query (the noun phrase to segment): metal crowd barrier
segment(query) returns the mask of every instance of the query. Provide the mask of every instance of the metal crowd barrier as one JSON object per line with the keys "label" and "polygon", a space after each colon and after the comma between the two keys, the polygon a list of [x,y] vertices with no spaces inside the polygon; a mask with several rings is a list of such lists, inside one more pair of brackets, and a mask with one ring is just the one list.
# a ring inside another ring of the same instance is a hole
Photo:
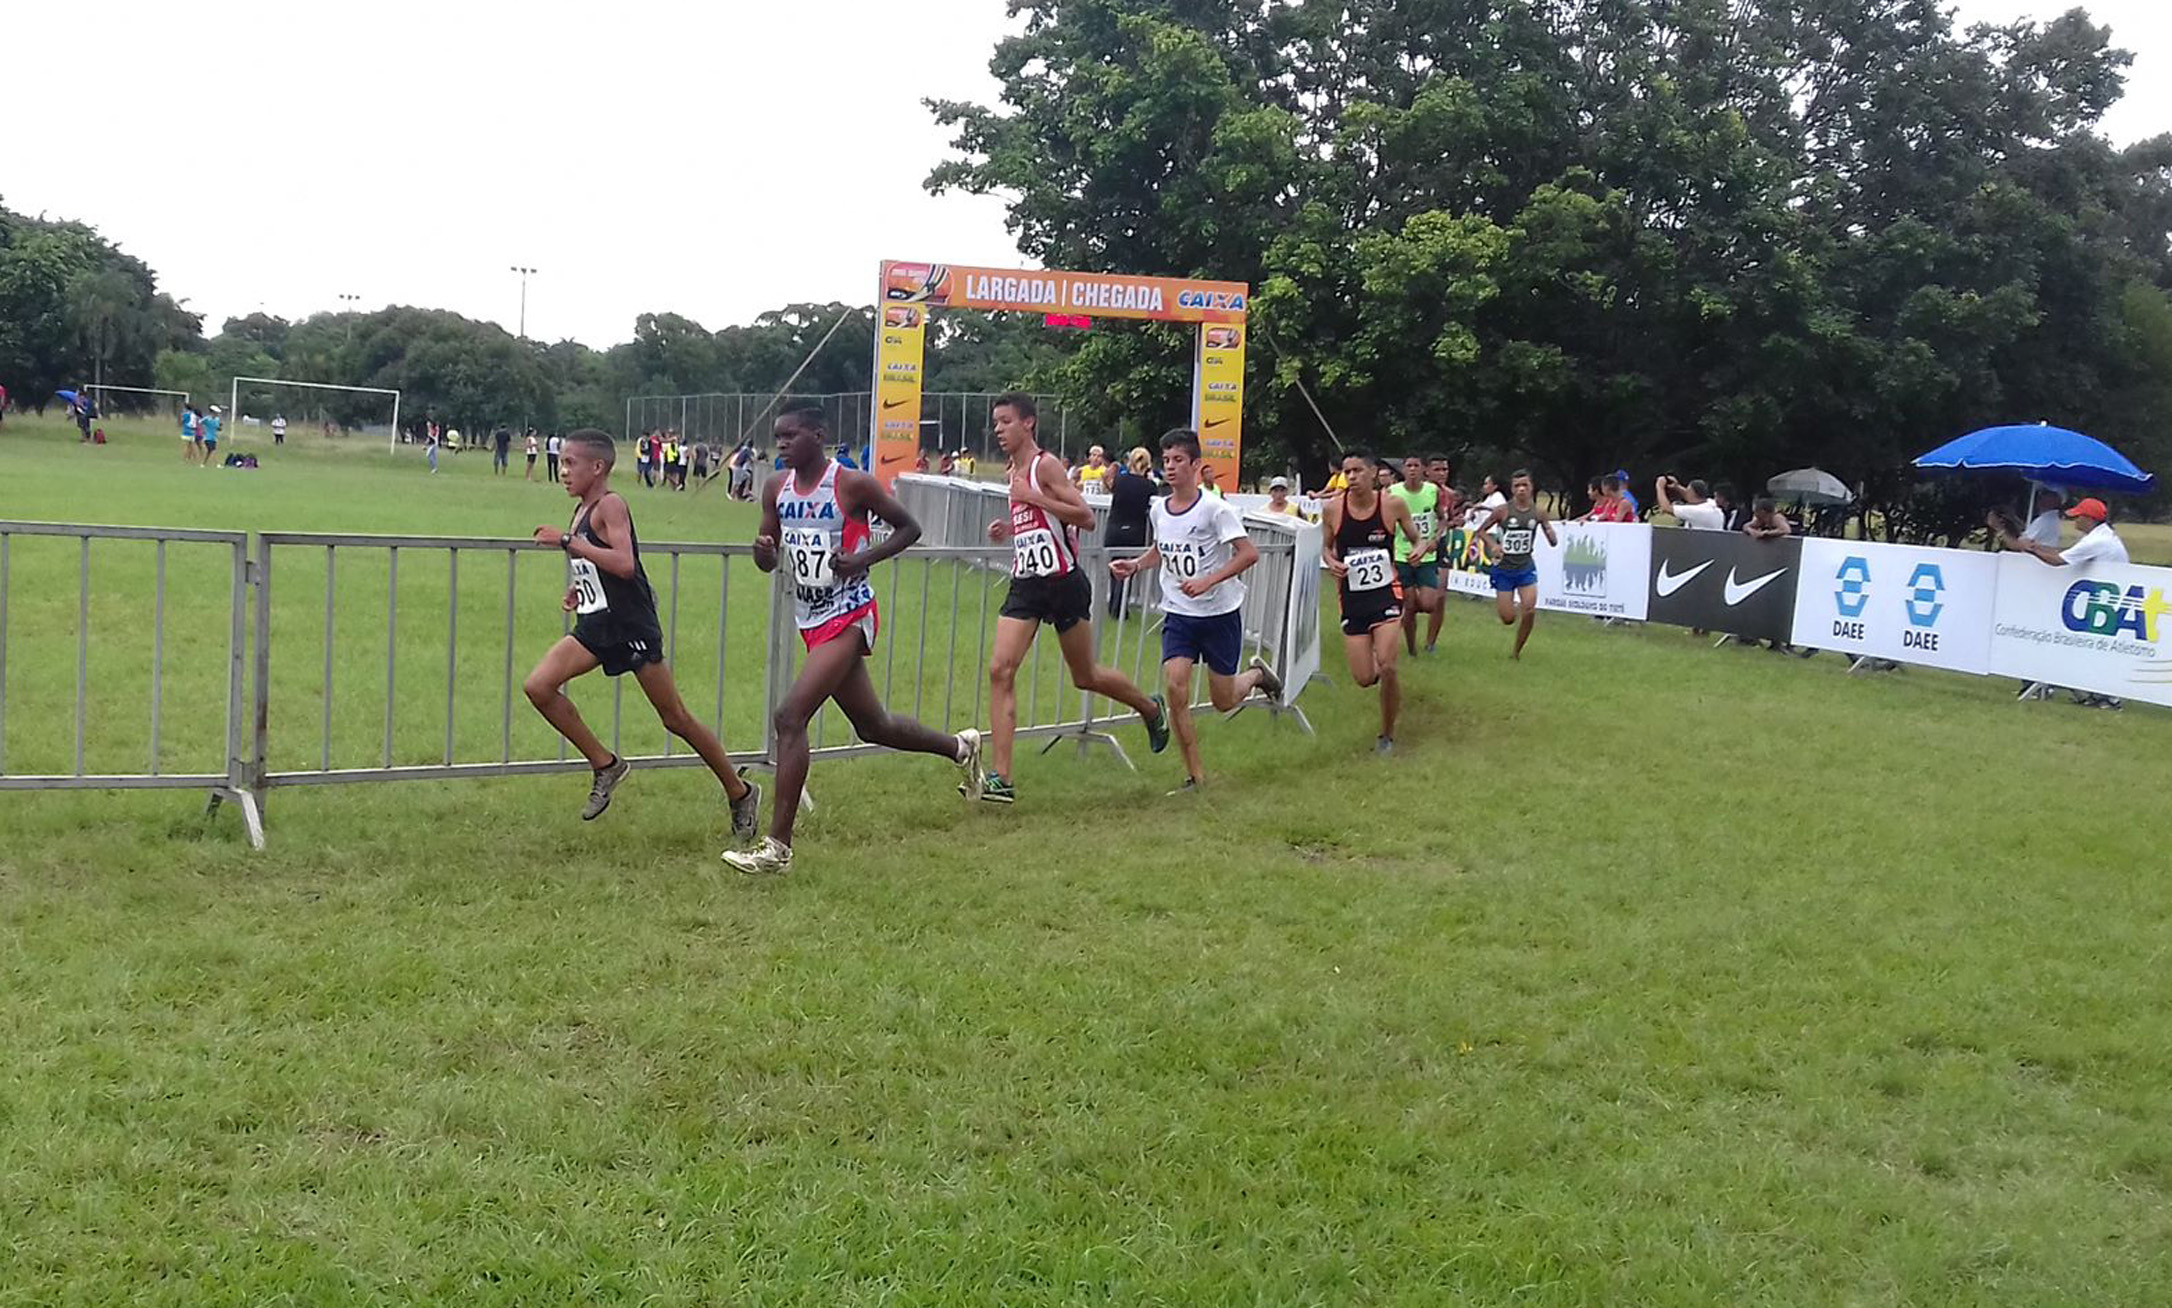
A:
{"label": "metal crowd barrier", "polygon": [[[263,837],[243,737],[247,594],[253,582],[243,532],[0,521],[0,790],[203,789],[213,803],[236,801],[257,844]],[[25,573],[64,576],[74,570],[73,605],[48,586],[22,596]],[[115,575],[94,584],[94,559],[104,560]],[[72,660],[53,657],[72,643]]]}
{"label": "metal crowd barrier", "polygon": [[[524,775],[585,770],[586,765],[526,702],[521,687],[527,671],[572,624],[560,601],[569,577],[565,557],[521,539],[266,532],[257,538],[256,755],[259,788],[358,782]],[[762,667],[757,647],[733,648],[735,603],[746,622],[758,621],[770,582],[752,569],[750,544],[642,542],[642,562],[657,596],[667,653],[683,701],[727,742],[762,744],[732,752],[735,763],[759,763],[769,754],[764,693],[745,680]],[[635,683],[631,725],[625,700],[629,678],[582,677],[567,689],[601,740],[639,767],[703,766],[701,759],[659,726]],[[298,744],[271,736],[271,704],[304,700],[315,694],[311,738]],[[339,673],[358,650],[381,654],[382,691]],[[278,663],[277,654],[322,620],[309,665]],[[485,694],[494,713],[462,719],[462,691]],[[487,651],[493,676],[479,683],[463,645]],[[343,700],[371,710],[368,729],[338,716]],[[654,749],[624,742],[655,731]],[[582,699],[609,694],[607,714]],[[288,595],[313,601],[321,587],[321,603],[286,605]]]}
{"label": "metal crowd barrier", "polygon": [[[263,799],[282,787],[580,772],[586,764],[524,700],[524,675],[572,624],[561,602],[569,576],[565,558],[523,539],[280,532],[246,533],[0,522],[0,789],[199,789],[241,808],[252,844],[263,845]],[[981,488],[908,487],[932,537],[875,573],[882,630],[869,668],[888,707],[946,731],[987,723],[990,652],[1012,552],[985,539],[990,498]],[[643,563],[656,592],[672,673],[687,707],[716,730],[736,764],[769,768],[776,758],[772,715],[804,658],[785,585],[752,569],[751,544],[643,542]],[[1108,728],[1133,720],[1132,710],[1074,687],[1053,632],[1042,632],[1017,678],[1019,737],[1106,747],[1130,763]],[[1097,656],[1151,694],[1161,690],[1159,584],[1148,576],[1113,605],[1106,546],[1080,552],[1093,589]],[[700,758],[662,728],[631,678],[582,677],[567,688],[600,738],[637,767],[701,767]],[[1290,538],[1256,534],[1263,559],[1247,577],[1245,651],[1282,667],[1295,552]],[[872,753],[832,705],[810,727],[817,758]],[[93,581],[94,557],[140,545],[144,557],[115,581]],[[183,551],[218,555],[217,568],[179,568]],[[49,582],[73,567],[72,597]],[[137,709],[148,715],[140,732],[119,725]],[[26,588],[26,567],[48,581]],[[72,642],[73,664],[53,656]]]}

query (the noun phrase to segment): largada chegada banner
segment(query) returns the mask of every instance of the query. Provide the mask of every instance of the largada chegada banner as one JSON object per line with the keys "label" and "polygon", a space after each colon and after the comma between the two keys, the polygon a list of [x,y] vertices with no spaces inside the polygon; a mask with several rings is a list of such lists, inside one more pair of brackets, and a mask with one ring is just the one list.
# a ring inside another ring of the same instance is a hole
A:
{"label": "largada chegada banner", "polygon": [[[1011,270],[920,262],[886,261],[881,266],[882,332],[878,334],[876,372],[878,392],[892,374],[914,377],[913,431],[884,427],[886,412],[902,416],[905,405],[886,411],[879,400],[875,412],[878,470],[886,481],[910,465],[917,452],[919,390],[927,311],[943,307],[1179,322],[1197,325],[1191,426],[1200,433],[1204,454],[1225,487],[1236,487],[1241,452],[1245,325],[1250,290],[1246,284],[1199,279],[1043,270]],[[887,342],[893,315],[901,323],[895,344]]]}

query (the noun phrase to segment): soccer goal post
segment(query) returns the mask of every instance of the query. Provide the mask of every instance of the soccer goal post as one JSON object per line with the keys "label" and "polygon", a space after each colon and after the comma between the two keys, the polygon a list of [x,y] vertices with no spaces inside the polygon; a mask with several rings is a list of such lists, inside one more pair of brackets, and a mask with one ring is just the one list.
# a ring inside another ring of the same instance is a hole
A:
{"label": "soccer goal post", "polygon": [[399,438],[399,416],[401,391],[395,388],[384,388],[298,380],[292,379],[237,376],[231,380],[229,414],[237,427],[246,422],[240,406],[243,384],[260,387],[283,387],[311,390],[388,395],[392,397],[391,422],[387,448],[396,454]]}
{"label": "soccer goal post", "polygon": [[[184,390],[161,388],[98,384],[90,384],[85,389],[91,393],[101,414],[122,410],[133,411],[150,411],[162,402],[154,397],[171,397],[172,409],[165,414],[170,418],[190,399],[190,393]],[[119,400],[108,402],[107,396],[120,396]]]}

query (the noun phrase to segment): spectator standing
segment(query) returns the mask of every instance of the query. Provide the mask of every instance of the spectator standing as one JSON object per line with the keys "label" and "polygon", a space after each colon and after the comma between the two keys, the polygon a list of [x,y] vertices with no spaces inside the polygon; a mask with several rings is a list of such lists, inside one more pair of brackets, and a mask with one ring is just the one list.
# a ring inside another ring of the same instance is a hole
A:
{"label": "spectator standing", "polygon": [[532,483],[539,452],[539,442],[537,430],[533,426],[526,429],[524,438],[525,470],[524,480]]}
{"label": "spectator standing", "polygon": [[2036,492],[2033,503],[2034,514],[2020,534],[2022,540],[2053,549],[2058,548],[2061,538],[2061,529],[2063,494],[2054,488],[2040,487]]}
{"label": "spectator standing", "polygon": [[[1152,457],[1143,446],[1130,451],[1125,468],[1114,473],[1109,489],[1110,507],[1103,540],[1111,553],[1119,556],[1142,549],[1149,543],[1151,510],[1156,488],[1151,476]],[[1107,612],[1111,618],[1119,617],[1128,601],[1130,578],[1113,577],[1107,600]]]}
{"label": "spectator standing", "polygon": [[209,407],[208,414],[199,420],[199,430],[203,445],[203,466],[208,467],[215,461],[217,445],[222,421],[222,408],[215,404]]}
{"label": "spectator standing", "polygon": [[1629,516],[1626,521],[1641,521],[1642,507],[1631,490],[1632,482],[1626,469],[1617,469],[1613,475],[1620,488],[1620,494],[1629,511]]}
{"label": "spectator standing", "polygon": [[1218,484],[1216,469],[1212,463],[1200,463],[1199,468],[1199,481],[1202,492],[1221,499],[1224,493]]}
{"label": "spectator standing", "polygon": [[511,434],[508,428],[501,425],[493,432],[493,470],[496,475],[507,475],[509,468]]}
{"label": "spectator standing", "polygon": [[426,438],[426,456],[430,475],[436,475],[439,469],[439,455],[440,439],[437,431],[434,426]]}
{"label": "spectator standing", "polygon": [[560,482],[560,458],[562,447],[562,437],[554,432],[547,439],[545,444],[547,475],[548,482],[555,483]]}
{"label": "spectator standing", "polygon": [[282,413],[276,413],[271,425],[275,446],[283,446],[287,429],[287,421]]}
{"label": "spectator standing", "polygon": [[1297,503],[1289,498],[1290,483],[1286,477],[1276,476],[1271,479],[1268,486],[1269,504],[1263,509],[1265,513],[1302,519],[1303,516]]}
{"label": "spectator standing", "polygon": [[1725,529],[1725,516],[1719,505],[1712,501],[1708,487],[1704,481],[1695,478],[1686,485],[1669,476],[1660,476],[1655,483],[1655,493],[1659,508],[1677,519],[1685,528],[1717,531]]}
{"label": "spectator standing", "polygon": [[182,438],[184,442],[182,451],[184,463],[193,463],[199,458],[201,451],[201,414],[194,404],[185,404],[182,409],[180,425]]}

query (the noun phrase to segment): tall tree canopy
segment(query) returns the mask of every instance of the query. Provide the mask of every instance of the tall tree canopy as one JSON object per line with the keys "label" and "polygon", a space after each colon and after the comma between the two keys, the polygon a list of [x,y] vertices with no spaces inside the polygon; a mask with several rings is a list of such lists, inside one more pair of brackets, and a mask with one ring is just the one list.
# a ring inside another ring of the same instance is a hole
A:
{"label": "tall tree canopy", "polygon": [[[1897,485],[1906,457],[1979,424],[2043,417],[2087,429],[2162,465],[2172,450],[2165,370],[2172,333],[2172,136],[2116,150],[2094,131],[2130,61],[2085,14],[1957,33],[1938,0],[1014,0],[1025,27],[994,51],[1001,104],[932,103],[958,151],[927,184],[1004,196],[1021,249],[1052,266],[1241,278],[1255,284],[1248,449],[1319,463],[1331,443],[1296,388],[1308,387],[1342,441],[1529,459],[1563,482],[1622,465],[1756,479],[1797,463],[1821,462],[1850,478]],[[1070,398],[1112,420],[1120,410],[1185,411],[1185,351],[1166,331],[1097,332],[1060,372]]]}

